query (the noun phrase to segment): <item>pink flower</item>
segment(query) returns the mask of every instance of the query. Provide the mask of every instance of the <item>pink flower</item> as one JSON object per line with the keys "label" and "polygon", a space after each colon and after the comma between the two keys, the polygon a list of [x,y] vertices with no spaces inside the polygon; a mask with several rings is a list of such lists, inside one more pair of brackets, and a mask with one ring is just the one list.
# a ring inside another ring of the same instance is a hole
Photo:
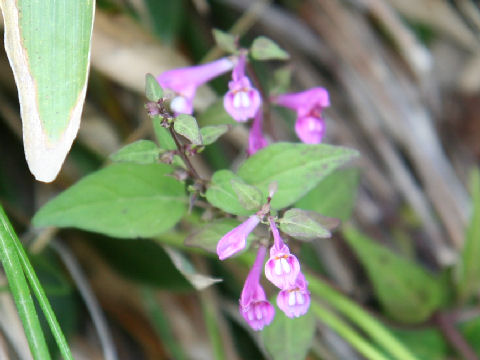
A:
{"label": "pink flower", "polygon": [[300,264],[296,257],[290,253],[288,246],[284,243],[280,236],[277,228],[273,219],[270,217],[270,227],[274,237],[274,244],[270,250],[270,257],[265,266],[265,275],[274,285],[281,289],[288,289],[294,286],[298,275],[300,272]]}
{"label": "pink flower", "polygon": [[244,222],[238,226],[233,229],[221,238],[217,245],[217,253],[220,259],[223,260],[227,258],[241,250],[245,248],[246,244],[246,240],[251,231],[257,226],[261,219],[256,215],[252,215]]}
{"label": "pink flower", "polygon": [[283,94],[272,98],[272,101],[277,104],[295,110],[297,113],[297,118],[295,128],[298,137],[305,143],[315,144],[320,143],[325,132],[325,122],[322,116],[322,110],[330,105],[328,92],[323,88],[317,87],[302,92]]}
{"label": "pink flower", "polygon": [[310,305],[310,293],[307,287],[307,283],[303,274],[299,273],[296,281],[294,287],[280,291],[277,297],[277,304],[280,309],[290,318],[302,316],[307,312]]}
{"label": "pink flower", "polygon": [[261,104],[261,98],[258,90],[252,87],[250,81],[246,75],[245,77],[246,56],[245,54],[241,54],[235,67],[232,73],[232,81],[229,82],[229,90],[224,97],[224,109],[231,115],[233,119],[239,122],[244,122],[253,117],[257,112]]}
{"label": "pink flower", "polygon": [[249,135],[249,143],[247,151],[248,155],[252,155],[269,144],[263,135],[262,128],[262,112],[260,108],[255,115]]}
{"label": "pink flower", "polygon": [[266,248],[260,245],[255,262],[248,275],[243,288],[240,299],[240,304],[239,309],[241,314],[254,331],[258,331],[263,329],[263,327],[270,324],[274,317],[275,311],[274,307],[268,302],[264,291],[260,283],[260,276],[262,267],[266,252]]}
{"label": "pink flower", "polygon": [[173,111],[178,114],[180,113],[193,114],[193,101],[196,90],[199,86],[224,73],[232,69],[235,65],[230,58],[222,58],[215,61],[205,64],[194,66],[170,70],[163,73],[156,78],[161,86],[174,91],[177,95],[171,102],[170,106]]}

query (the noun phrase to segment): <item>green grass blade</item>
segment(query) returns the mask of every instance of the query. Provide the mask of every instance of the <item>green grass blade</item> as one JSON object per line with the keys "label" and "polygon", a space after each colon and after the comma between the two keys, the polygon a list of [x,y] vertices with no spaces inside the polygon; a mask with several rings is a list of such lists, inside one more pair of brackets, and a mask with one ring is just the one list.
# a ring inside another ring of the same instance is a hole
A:
{"label": "green grass blade", "polygon": [[18,239],[2,207],[0,205],[0,258],[4,268],[12,294],[14,298],[21,320],[23,324],[28,342],[34,359],[45,360],[51,359],[39,321],[26,279],[17,253],[17,249],[15,243]]}
{"label": "green grass blade", "polygon": [[360,353],[366,358],[370,360],[389,360],[366,340],[353,329],[333,313],[322,306],[315,302],[312,302],[311,307],[316,317],[330,328],[336,332],[342,337]]}
{"label": "green grass blade", "polygon": [[62,331],[47,297],[32,266],[24,249],[18,238],[14,237],[14,241],[21,264],[22,265],[27,279],[38,301],[51,330],[57,344],[64,359],[69,360],[73,360],[73,357],[70,351],[68,344]]}
{"label": "green grass blade", "polygon": [[369,314],[353,301],[344,296],[320,280],[309,274],[305,275],[309,283],[309,287],[312,294],[319,297],[351,321],[368,335],[379,345],[396,359],[401,360],[419,360],[397,339],[378,321]]}

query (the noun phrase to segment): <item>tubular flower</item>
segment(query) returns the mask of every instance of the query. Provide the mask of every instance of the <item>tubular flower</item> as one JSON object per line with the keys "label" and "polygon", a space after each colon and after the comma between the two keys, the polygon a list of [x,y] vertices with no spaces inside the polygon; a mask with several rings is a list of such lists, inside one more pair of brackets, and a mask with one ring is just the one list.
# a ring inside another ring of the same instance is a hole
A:
{"label": "tubular flower", "polygon": [[270,227],[274,237],[274,244],[270,250],[270,257],[265,266],[265,274],[268,280],[269,280],[276,286],[281,289],[288,289],[294,286],[298,275],[300,272],[300,265],[298,260],[294,255],[290,254],[290,251],[288,247],[283,241],[280,236],[277,228],[273,219],[270,217]]}
{"label": "tubular flower", "polygon": [[246,240],[251,231],[257,226],[261,219],[256,215],[252,215],[244,222],[238,226],[233,229],[221,238],[217,245],[217,253],[220,259],[223,260],[227,258],[241,250],[245,248],[246,244]]}
{"label": "tubular flower", "polygon": [[160,85],[175,92],[177,96],[173,98],[170,104],[171,109],[177,114],[183,113],[188,114],[193,114],[193,101],[196,90],[199,86],[224,73],[230,70],[234,67],[234,62],[228,58],[222,58],[206,64],[170,70],[162,73],[157,79]]}
{"label": "tubular flower", "polygon": [[252,87],[249,79],[245,74],[246,58],[246,54],[240,55],[237,63],[232,72],[232,81],[229,82],[229,90],[224,97],[224,109],[231,115],[233,119],[239,122],[244,122],[253,117],[257,112],[261,104],[261,98],[258,90]]}
{"label": "tubular flower", "polygon": [[307,283],[303,274],[299,273],[295,283],[295,286],[290,289],[285,289],[280,291],[277,297],[277,304],[280,309],[290,318],[302,316],[307,312],[310,305],[310,293],[307,287]]}
{"label": "tubular flower", "polygon": [[267,146],[268,143],[263,134],[262,129],[262,123],[263,117],[261,109],[258,110],[254,118],[251,129],[250,128],[248,147],[247,151],[248,155],[252,155],[261,149]]}
{"label": "tubular flower", "polygon": [[253,330],[258,331],[263,329],[263,327],[270,324],[274,317],[275,311],[274,307],[268,302],[264,291],[260,283],[260,275],[266,253],[266,248],[260,245],[255,262],[247,277],[241,294],[239,310],[241,314]]}
{"label": "tubular flower", "polygon": [[302,92],[283,94],[272,98],[273,103],[295,110],[297,114],[295,129],[296,132],[301,141],[305,143],[315,144],[320,143],[325,132],[325,122],[322,116],[322,110],[330,105],[329,96],[327,90],[321,87],[317,87]]}

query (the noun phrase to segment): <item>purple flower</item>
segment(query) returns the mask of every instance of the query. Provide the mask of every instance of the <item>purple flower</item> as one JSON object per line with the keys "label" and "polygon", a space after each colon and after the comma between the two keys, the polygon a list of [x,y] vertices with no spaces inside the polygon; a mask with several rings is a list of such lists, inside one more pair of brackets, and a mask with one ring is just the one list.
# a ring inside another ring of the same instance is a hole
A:
{"label": "purple flower", "polygon": [[229,90],[224,97],[224,108],[233,118],[235,120],[239,122],[244,122],[253,117],[257,112],[261,104],[261,98],[258,90],[252,87],[250,81],[246,75],[245,77],[246,55],[242,53],[239,57],[238,61],[233,70],[232,75],[232,81],[229,82]]}
{"label": "purple flower", "polygon": [[248,149],[247,151],[248,155],[252,155],[269,144],[263,135],[262,128],[262,112],[260,108],[256,114],[253,121],[251,129],[250,128],[249,139]]}
{"label": "purple flower", "polygon": [[239,310],[241,314],[254,331],[262,330],[265,325],[269,325],[273,319],[275,313],[275,309],[268,301],[264,291],[260,283],[260,276],[262,267],[266,252],[266,248],[260,245],[255,262],[247,277],[241,294]]}
{"label": "purple flower", "polygon": [[244,222],[238,226],[233,229],[221,238],[217,245],[217,253],[220,259],[223,260],[227,258],[241,250],[246,247],[246,240],[251,231],[257,226],[261,219],[256,215],[252,215]]}
{"label": "purple flower", "polygon": [[294,286],[298,275],[300,272],[300,264],[296,257],[290,253],[288,246],[284,243],[280,236],[277,228],[273,219],[270,217],[270,227],[274,237],[274,244],[270,250],[270,257],[265,266],[265,275],[274,285],[281,289],[288,289]]}
{"label": "purple flower", "polygon": [[322,116],[322,110],[330,105],[328,92],[323,88],[317,87],[302,92],[283,94],[272,98],[272,101],[282,106],[295,110],[297,113],[297,118],[295,128],[298,137],[305,143],[315,144],[320,143],[325,132],[325,122]]}
{"label": "purple flower", "polygon": [[193,114],[193,101],[197,87],[222,74],[232,69],[235,65],[230,58],[222,58],[215,61],[205,64],[166,71],[156,78],[162,87],[172,90],[178,95],[172,99],[170,106],[172,110],[177,114],[182,113],[189,114]]}
{"label": "purple flower", "polygon": [[302,316],[307,312],[310,305],[310,293],[307,287],[307,283],[303,274],[299,273],[294,287],[280,291],[277,297],[277,304],[280,309],[290,318]]}

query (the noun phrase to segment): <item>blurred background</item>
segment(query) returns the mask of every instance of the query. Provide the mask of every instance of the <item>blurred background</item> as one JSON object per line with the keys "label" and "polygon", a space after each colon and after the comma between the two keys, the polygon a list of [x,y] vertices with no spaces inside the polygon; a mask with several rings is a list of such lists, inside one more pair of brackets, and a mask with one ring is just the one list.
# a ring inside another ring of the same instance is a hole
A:
{"label": "blurred background", "polygon": [[[215,45],[211,31],[213,27],[239,35],[241,44],[248,46],[257,35],[267,35],[291,54],[290,63],[254,64],[264,87],[298,91],[317,85],[329,89],[332,106],[325,110],[328,131],[324,142],[358,149],[362,156],[348,172],[346,189],[353,189],[345,200],[327,197],[336,184],[334,179],[325,185],[325,203],[336,200],[334,213],[386,247],[439,276],[448,275],[462,248],[472,207],[468,188],[470,175],[480,161],[480,9],[476,0],[215,0],[98,0],[92,42],[90,78],[80,132],[57,180],[51,184],[36,183],[27,168],[23,151],[17,91],[4,49],[0,50],[0,200],[27,248],[77,359],[114,359],[114,348],[119,359],[269,359],[259,335],[250,333],[238,318],[236,304],[248,268],[240,262],[222,263],[198,249],[184,248],[182,238],[188,229],[150,240],[118,240],[76,230],[34,231],[29,219],[42,204],[84,176],[108,163],[108,156],[133,140],[153,138],[154,134],[144,108],[144,79],[147,72],[157,75],[166,70],[212,60],[224,54]],[[331,240],[295,246],[295,251],[310,270],[355,301],[396,332],[399,338],[424,359],[474,359],[480,355],[480,307],[476,298],[462,303],[450,302],[444,315],[433,315],[421,321],[406,321],[388,312],[363,264],[339,231]],[[0,342],[4,357],[29,359],[28,347],[3,275],[0,297]],[[204,175],[244,160],[248,131],[238,126],[196,160]],[[307,356],[311,359],[362,359],[348,343],[319,320],[314,340]],[[218,105],[229,79],[227,74],[201,89],[196,98],[200,124],[222,123]],[[180,248],[200,272],[225,281],[198,292],[172,262],[171,254],[156,242]],[[265,128],[271,138],[295,141],[292,114],[276,108]]]}

